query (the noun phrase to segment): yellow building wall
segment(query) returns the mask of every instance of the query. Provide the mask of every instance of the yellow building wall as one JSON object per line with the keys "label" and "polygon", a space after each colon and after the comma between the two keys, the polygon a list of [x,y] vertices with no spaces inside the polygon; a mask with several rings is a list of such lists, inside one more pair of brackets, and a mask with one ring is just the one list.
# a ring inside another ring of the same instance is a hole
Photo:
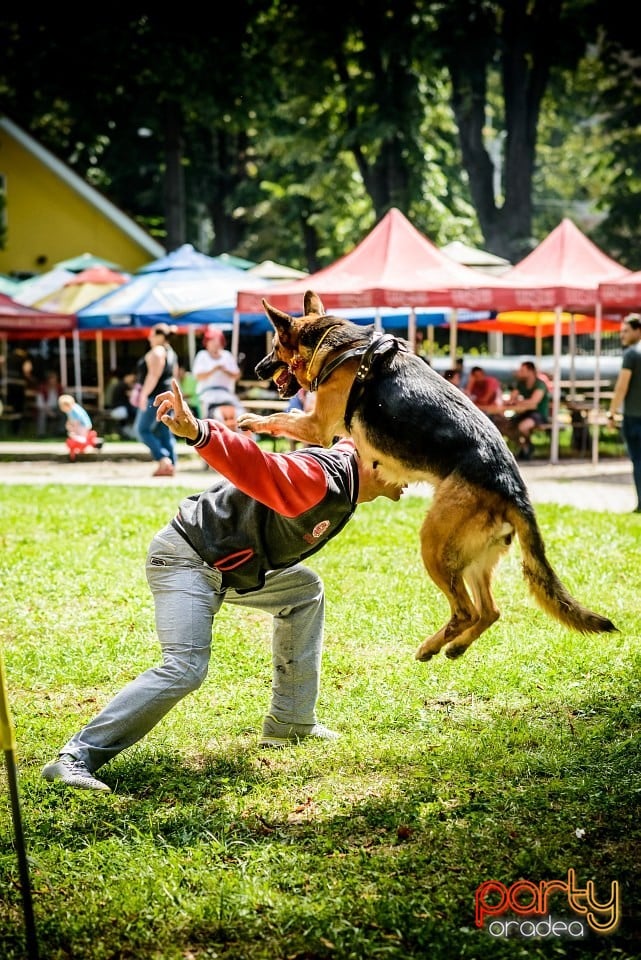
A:
{"label": "yellow building wall", "polygon": [[156,258],[138,244],[85,198],[74,190],[4,131],[0,130],[0,174],[4,178],[6,195],[5,219],[6,225],[6,245],[0,252],[0,273],[10,274],[14,272],[41,273],[52,269],[55,263],[87,252],[118,264],[121,269],[131,273]]}

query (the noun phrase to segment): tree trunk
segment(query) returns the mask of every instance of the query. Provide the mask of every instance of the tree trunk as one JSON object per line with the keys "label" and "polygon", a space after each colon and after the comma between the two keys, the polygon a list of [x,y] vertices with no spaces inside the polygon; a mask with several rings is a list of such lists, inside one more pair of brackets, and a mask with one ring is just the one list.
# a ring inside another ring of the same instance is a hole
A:
{"label": "tree trunk", "polygon": [[167,102],[163,117],[164,123],[164,147],[165,165],[164,196],[166,235],[166,247],[168,251],[173,251],[186,242],[186,221],[185,188],[183,162],[182,118],[179,104],[171,100]]}
{"label": "tree trunk", "polygon": [[532,192],[538,125],[541,103],[549,77],[551,50],[549,38],[558,27],[561,0],[504,0],[502,16],[497,19],[498,40],[501,53],[501,79],[505,114],[504,129],[495,130],[493,156],[489,154],[486,124],[487,80],[494,54],[493,47],[480,41],[471,46],[466,32],[457,33],[448,53],[447,62],[452,84],[452,104],[459,130],[463,164],[469,177],[470,189],[487,250],[516,263],[532,249]]}

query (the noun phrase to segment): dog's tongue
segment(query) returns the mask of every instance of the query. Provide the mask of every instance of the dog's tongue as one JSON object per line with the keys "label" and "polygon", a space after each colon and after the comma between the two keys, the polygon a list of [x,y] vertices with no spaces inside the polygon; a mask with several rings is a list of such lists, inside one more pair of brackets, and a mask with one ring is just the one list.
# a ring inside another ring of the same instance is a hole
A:
{"label": "dog's tongue", "polygon": [[288,366],[283,364],[278,369],[272,377],[273,382],[275,383],[279,391],[283,389],[288,385],[290,376]]}

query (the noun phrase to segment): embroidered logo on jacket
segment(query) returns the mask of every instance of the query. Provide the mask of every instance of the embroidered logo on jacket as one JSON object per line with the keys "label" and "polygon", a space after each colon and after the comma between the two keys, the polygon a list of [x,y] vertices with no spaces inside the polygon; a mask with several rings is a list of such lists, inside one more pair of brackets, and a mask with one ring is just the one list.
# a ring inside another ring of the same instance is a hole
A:
{"label": "embroidered logo on jacket", "polygon": [[323,535],[330,526],[330,521],[325,520],[316,524],[311,533],[312,534],[306,533],[303,538],[307,543],[311,543],[323,536]]}

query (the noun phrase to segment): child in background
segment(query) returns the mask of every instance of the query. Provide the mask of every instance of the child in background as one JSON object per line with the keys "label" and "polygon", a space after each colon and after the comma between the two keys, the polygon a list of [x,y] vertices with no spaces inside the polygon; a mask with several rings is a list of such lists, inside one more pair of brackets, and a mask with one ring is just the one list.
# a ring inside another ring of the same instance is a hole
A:
{"label": "child in background", "polygon": [[67,435],[66,444],[69,450],[70,459],[74,461],[77,454],[93,448],[100,450],[103,444],[102,438],[98,437],[95,429],[93,429],[91,418],[85,409],[70,394],[61,394],[58,402],[60,410],[66,415],[66,425]]}
{"label": "child in background", "polygon": [[86,410],[69,394],[62,394],[57,401],[60,409],[66,416],[66,430],[69,437],[80,440],[86,440],[88,435],[92,428],[92,422],[90,417]]}
{"label": "child in background", "polygon": [[237,411],[235,406],[231,404],[221,404],[213,409],[212,414],[214,419],[225,424],[229,429],[235,432],[239,432],[237,417]]}

